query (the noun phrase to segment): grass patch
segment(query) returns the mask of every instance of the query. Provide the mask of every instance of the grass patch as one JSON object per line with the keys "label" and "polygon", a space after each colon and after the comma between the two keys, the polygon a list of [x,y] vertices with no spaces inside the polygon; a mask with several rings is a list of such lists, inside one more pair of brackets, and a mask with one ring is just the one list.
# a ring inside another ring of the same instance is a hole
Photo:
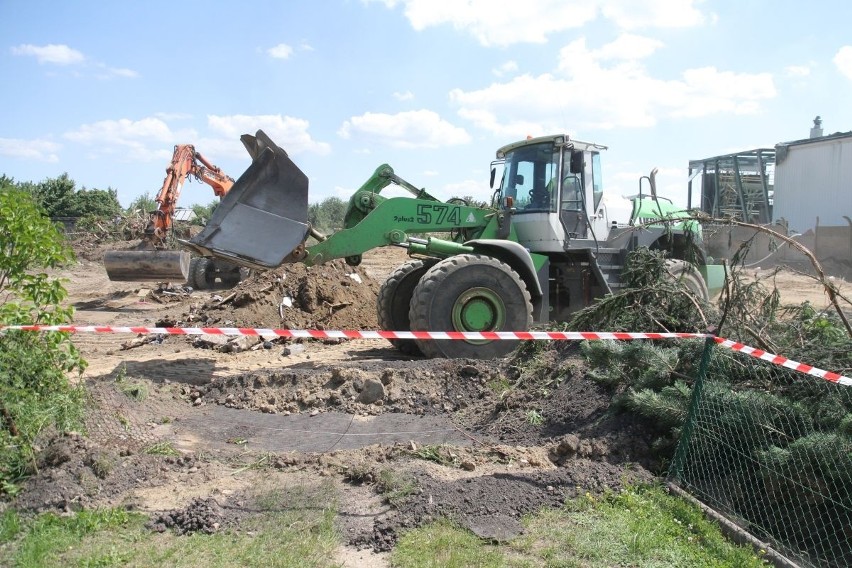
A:
{"label": "grass patch", "polygon": [[421,447],[410,453],[414,456],[427,461],[431,461],[446,466],[455,466],[459,459],[453,454],[451,449],[447,447],[439,445],[430,445]]}
{"label": "grass patch", "polygon": [[705,519],[701,511],[689,503],[667,493],[662,487],[653,486],[629,489],[602,497],[585,496],[569,501],[563,509],[545,510],[524,519],[526,534],[504,545],[490,545],[468,531],[443,520],[403,533],[391,557],[391,565],[401,567],[450,567],[459,566],[512,567],[551,566],[592,568],[618,566],[714,568],[732,566],[744,568],[766,566],[765,562],[748,547],[740,547],[726,540],[717,525]]}
{"label": "grass patch", "polygon": [[484,568],[505,566],[503,555],[499,549],[485,544],[469,531],[460,528],[446,520],[440,520],[426,526],[406,532],[401,537],[391,555],[391,566],[403,568],[412,568],[416,567],[455,568],[477,567]]}
{"label": "grass patch", "polygon": [[[615,565],[715,567],[724,566],[756,567],[765,565],[750,548],[735,545],[725,539],[717,525],[705,519],[700,510],[683,500],[669,494],[660,486],[627,489],[617,493],[598,498],[588,495],[569,501],[563,509],[544,511],[525,520],[527,534],[513,542],[511,548],[536,564],[567,566],[606,567]],[[526,560],[509,564],[515,566],[529,565]]]}
{"label": "grass patch", "polygon": [[378,479],[376,486],[377,491],[385,498],[390,505],[397,507],[409,496],[413,494],[417,488],[416,481],[412,475],[389,469],[384,469],[379,472]]}
{"label": "grass patch", "polygon": [[174,447],[172,443],[168,441],[161,441],[149,446],[145,450],[145,454],[164,456],[179,456],[180,454]]}
{"label": "grass patch", "polygon": [[272,490],[259,489],[251,499],[250,515],[241,519],[238,530],[227,530],[214,534],[194,534],[178,536],[171,532],[153,533],[144,527],[147,517],[119,509],[80,512],[70,517],[58,517],[49,513],[33,520],[8,555],[9,565],[25,567],[48,566],[124,566],[133,567],[166,566],[179,568],[202,566],[206,568],[239,566],[298,567],[307,566],[320,567],[335,566],[334,553],[341,542],[334,523],[338,513],[336,493],[331,483],[291,487],[277,487]]}
{"label": "grass patch", "polygon": [[21,530],[21,521],[19,516],[15,510],[10,508],[5,510],[0,517],[0,545],[10,542],[18,535]]}
{"label": "grass patch", "polygon": [[[123,509],[105,509],[101,510],[82,511],[69,517],[60,517],[51,513],[44,514],[31,521],[28,526],[22,529],[24,536],[17,544],[12,565],[23,567],[46,566],[68,564],[59,560],[62,553],[73,553],[84,540],[92,535],[132,531],[141,532],[145,519],[142,515],[131,513]],[[89,566],[102,566],[119,565],[99,561],[95,563],[82,564]],[[103,557],[105,552],[98,555]]]}
{"label": "grass patch", "polygon": [[540,412],[534,409],[533,409],[526,412],[526,420],[530,425],[537,426],[541,426],[544,422],[544,418]]}
{"label": "grass patch", "polygon": [[117,379],[115,385],[118,390],[133,401],[140,402],[146,399],[149,393],[147,384],[140,381],[132,381],[125,378],[122,378],[118,380]]}

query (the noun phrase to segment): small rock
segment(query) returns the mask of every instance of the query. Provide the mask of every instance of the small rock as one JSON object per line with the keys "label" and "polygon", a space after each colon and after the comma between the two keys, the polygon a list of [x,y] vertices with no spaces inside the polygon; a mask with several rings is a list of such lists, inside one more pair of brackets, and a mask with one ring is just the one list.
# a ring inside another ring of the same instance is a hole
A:
{"label": "small rock", "polygon": [[472,365],[465,365],[459,369],[459,374],[465,377],[474,377],[478,376],[480,372],[479,369]]}
{"label": "small rock", "polygon": [[461,469],[465,470],[466,471],[474,471],[476,468],[475,463],[469,460],[464,460],[460,465]]}
{"label": "small rock", "polygon": [[285,347],[282,351],[282,356],[289,356],[299,354],[305,352],[305,346],[302,344],[292,344]]}
{"label": "small rock", "polygon": [[371,378],[364,381],[363,387],[358,398],[358,402],[365,404],[373,404],[379,402],[384,398],[385,394],[384,386],[381,381]]}
{"label": "small rock", "polygon": [[563,438],[563,440],[555,447],[555,453],[559,456],[569,456],[577,453],[580,447],[580,440],[576,435],[570,434]]}

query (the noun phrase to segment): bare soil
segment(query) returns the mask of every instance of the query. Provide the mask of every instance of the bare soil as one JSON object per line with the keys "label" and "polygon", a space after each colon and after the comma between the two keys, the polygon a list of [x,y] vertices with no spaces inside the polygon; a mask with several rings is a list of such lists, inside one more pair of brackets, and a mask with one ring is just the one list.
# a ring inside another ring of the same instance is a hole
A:
{"label": "bare soil", "polygon": [[[600,493],[634,481],[651,479],[660,468],[650,448],[652,435],[647,426],[610,410],[610,394],[586,377],[584,363],[572,346],[554,352],[534,370],[516,361],[430,360],[406,357],[385,341],[287,341],[273,337],[230,340],[214,337],[79,334],[73,339],[90,364],[81,378],[91,399],[86,433],[47,437],[42,442],[38,473],[27,481],[15,504],[24,511],[65,511],[102,506],[126,506],[150,515],[150,530],[214,531],[237,526],[252,511],[246,504],[259,487],[314,487],[330,481],[336,486],[340,505],[339,525],[346,543],[337,556],[345,566],[381,566],[402,530],[447,515],[485,538],[501,540],[521,533],[520,516],[542,507],[557,506],[579,492]],[[156,326],[376,329],[376,295],[383,279],[406,259],[405,250],[389,248],[368,253],[359,268],[337,261],[318,267],[290,266],[254,275],[231,290],[194,291],[178,285],[157,288],[108,281],[100,261],[105,245],[82,242],[79,263],[63,271],[77,324]],[[785,302],[828,303],[817,284],[796,272],[785,271],[775,276]],[[389,500],[389,479],[411,489]]]}

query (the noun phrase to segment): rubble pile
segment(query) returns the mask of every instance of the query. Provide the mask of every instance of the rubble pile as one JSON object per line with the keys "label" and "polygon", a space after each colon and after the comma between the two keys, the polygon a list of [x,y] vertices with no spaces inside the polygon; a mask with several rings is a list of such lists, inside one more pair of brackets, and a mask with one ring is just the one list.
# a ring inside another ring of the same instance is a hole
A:
{"label": "rubble pile", "polygon": [[245,280],[232,289],[210,295],[207,300],[191,303],[188,311],[172,320],[175,325],[203,327],[238,327],[304,329],[348,329],[369,330],[376,329],[378,324],[376,306],[379,284],[360,267],[351,267],[342,260],[335,260],[322,265],[310,267],[301,264],[289,264],[270,271],[255,271]]}

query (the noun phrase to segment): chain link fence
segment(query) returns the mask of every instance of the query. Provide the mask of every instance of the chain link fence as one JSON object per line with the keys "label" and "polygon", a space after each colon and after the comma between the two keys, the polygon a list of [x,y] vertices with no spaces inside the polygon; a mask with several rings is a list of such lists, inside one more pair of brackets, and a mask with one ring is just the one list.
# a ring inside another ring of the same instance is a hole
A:
{"label": "chain link fence", "polygon": [[794,563],[807,566],[852,566],[852,388],[717,346],[711,337],[706,342],[687,417],[669,473],[669,480],[758,539],[767,543]]}

